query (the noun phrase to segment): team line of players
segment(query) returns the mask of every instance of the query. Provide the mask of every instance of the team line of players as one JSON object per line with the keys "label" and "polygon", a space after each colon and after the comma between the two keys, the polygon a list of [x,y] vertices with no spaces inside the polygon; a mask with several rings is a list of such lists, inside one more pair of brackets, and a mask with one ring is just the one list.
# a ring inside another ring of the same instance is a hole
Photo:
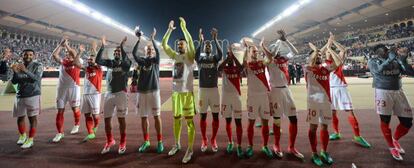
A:
{"label": "team line of players", "polygon": [[[234,146],[232,134],[232,120],[234,117],[236,128],[236,154],[240,158],[253,156],[254,123],[257,118],[261,119],[262,151],[269,157],[283,157],[280,141],[281,135],[280,128],[282,116],[286,116],[289,121],[289,142],[287,152],[301,159],[305,158],[295,147],[297,132],[297,111],[289,86],[288,60],[299,52],[287,39],[284,30],[278,31],[280,38],[269,50],[263,39],[259,46],[264,54],[263,59],[257,46],[245,40],[243,42],[244,56],[241,64],[232,51],[238,47],[234,44],[229,47],[225,58],[218,42],[218,30],[213,28],[211,32],[213,41],[205,41],[201,28],[199,34],[200,45],[196,49],[191,36],[187,29],[185,20],[180,17],[180,25],[185,38],[178,40],[178,51],[173,50],[168,44],[170,35],[175,28],[173,20],[169,24],[168,29],[162,40],[162,47],[167,55],[174,60],[172,97],[174,121],[173,128],[175,143],[168,154],[174,155],[181,150],[180,136],[183,118],[186,122],[188,134],[188,146],[182,162],[187,163],[192,159],[195,130],[193,118],[196,114],[195,101],[193,93],[193,64],[198,63],[199,82],[198,103],[200,114],[200,127],[202,138],[201,151],[205,153],[210,143],[213,153],[218,151],[216,137],[219,126],[219,112],[226,119],[226,130],[228,138],[227,153],[232,153]],[[56,143],[64,139],[64,116],[65,106],[68,102],[74,114],[75,123],[70,133],[75,135],[79,130],[81,112],[84,113],[88,134],[83,141],[94,139],[100,119],[101,83],[103,76],[102,66],[107,67],[107,91],[104,96],[103,114],[105,122],[106,143],[101,153],[108,153],[115,142],[112,132],[111,118],[116,115],[118,119],[120,132],[119,155],[126,152],[126,127],[125,118],[128,112],[128,75],[132,62],[124,51],[125,37],[114,51],[114,59],[102,59],[107,40],[103,36],[99,52],[95,43],[91,45],[91,54],[84,65],[80,58],[86,49],[81,45],[78,52],[68,45],[68,39],[64,38],[53,52],[53,59],[60,64],[59,83],[57,89],[56,104],[57,110],[56,121],[57,135],[51,140]],[[305,70],[306,76],[308,114],[306,120],[310,125],[308,134],[312,153],[311,160],[315,165],[332,164],[333,160],[327,151],[328,141],[342,138],[338,126],[337,109],[349,112],[348,119],[354,133],[353,141],[363,147],[370,148],[371,146],[360,134],[358,121],[353,111],[352,102],[342,70],[342,64],[346,56],[346,48],[334,40],[334,35],[330,34],[329,40],[323,48],[319,49],[310,43],[311,52]],[[376,109],[381,119],[381,129],[390,149],[392,156],[397,160],[402,160],[401,153],[405,152],[397,141],[407,133],[412,124],[412,113],[410,105],[402,89],[400,76],[404,72],[409,75],[413,75],[414,71],[406,62],[408,50],[403,48],[390,50],[383,45],[379,45],[374,49],[378,57],[370,59],[369,65],[374,78]],[[157,152],[162,153],[164,149],[162,138],[162,126],[160,108],[159,70],[160,56],[154,40],[156,33],[155,28],[151,36],[152,44],[145,45],[145,56],[139,56],[138,49],[142,33],[138,28],[136,34],[138,40],[135,45],[132,54],[139,67],[140,74],[130,87],[130,91],[139,93],[134,97],[137,108],[137,112],[141,118],[144,143],[139,147],[138,152],[144,152],[150,147],[148,117],[153,115],[157,134]],[[18,121],[19,138],[17,142],[23,148],[32,148],[37,122],[36,116],[40,113],[41,78],[43,69],[39,62],[33,61],[34,51],[27,48],[22,54],[24,63],[10,66],[13,72],[12,82],[19,85],[13,112]],[[242,72],[246,72],[248,84],[247,97],[247,129],[248,145],[245,152],[242,148],[243,129],[242,124],[242,110],[240,82]],[[207,112],[209,108],[212,113],[212,133],[209,144],[206,133],[207,125]],[[389,125],[392,114],[399,116],[400,124],[392,136]],[[274,144],[271,150],[268,146],[269,134],[269,122],[273,118]],[[80,93],[80,70],[85,71],[85,76],[82,99]],[[221,99],[219,100],[218,81],[219,72],[223,78]],[[321,152],[317,153],[317,130],[320,125]],[[27,114],[30,122],[29,136],[26,135],[24,118]],[[327,126],[333,122],[334,133],[329,136]],[[214,41],[217,50],[216,55],[212,53]],[[62,49],[66,51],[63,59],[59,55]],[[269,75],[265,74],[267,68]]]}

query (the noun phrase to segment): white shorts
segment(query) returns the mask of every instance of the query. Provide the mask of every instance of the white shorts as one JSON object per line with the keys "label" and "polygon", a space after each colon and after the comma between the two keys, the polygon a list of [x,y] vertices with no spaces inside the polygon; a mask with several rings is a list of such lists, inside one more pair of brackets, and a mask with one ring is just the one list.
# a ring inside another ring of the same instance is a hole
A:
{"label": "white shorts", "polygon": [[59,87],[57,88],[56,105],[57,109],[61,109],[65,108],[66,103],[70,103],[68,104],[72,107],[79,107],[80,105],[80,98],[81,100],[80,91],[80,86],[77,86],[69,88]]}
{"label": "white shorts", "polygon": [[308,113],[306,121],[310,123],[311,124],[324,124],[328,125],[331,123],[332,119],[332,114],[331,103],[329,102],[320,103],[314,102],[309,102],[308,100]]}
{"label": "white shorts", "polygon": [[347,88],[345,87],[331,87],[330,90],[332,105],[331,106],[332,110],[353,110],[352,101],[350,94]]}
{"label": "white shorts", "polygon": [[129,100],[134,106],[133,105],[135,113],[138,113],[138,108],[137,108],[139,101],[138,102],[139,98],[138,100],[139,96],[139,93],[137,92],[129,92],[129,97],[128,95]]}
{"label": "white shorts", "polygon": [[127,115],[128,111],[128,97],[126,92],[122,91],[114,93],[107,93],[105,94],[104,103],[104,117],[107,118],[113,117],[116,114],[114,113],[115,111],[118,118],[123,118]]}
{"label": "white shorts", "polygon": [[282,88],[277,88],[273,87],[271,91],[270,96],[271,110],[273,117],[282,117],[282,113],[283,114],[288,117],[297,115],[296,108],[291,92],[288,87]]}
{"label": "white shorts", "polygon": [[218,113],[220,110],[220,99],[219,95],[218,88],[199,88],[198,96],[199,108],[200,113],[207,113],[208,107],[210,107],[210,110],[214,113]]}
{"label": "white shorts", "polygon": [[81,111],[83,113],[88,114],[90,113],[95,114],[100,114],[101,94],[97,93],[99,94],[85,94],[82,96]]}
{"label": "white shorts", "polygon": [[258,116],[262,119],[266,119],[266,120],[270,119],[271,114],[270,111],[270,105],[269,98],[268,94],[257,94],[255,95],[248,95],[247,102],[248,115],[248,119],[253,120],[257,118]]}
{"label": "white shorts", "polygon": [[35,96],[23,98],[16,98],[15,101],[13,111],[13,117],[23,117],[27,115],[29,117],[35,116],[39,115],[40,111],[40,103],[41,99],[40,95]]}
{"label": "white shorts", "polygon": [[242,111],[241,96],[237,94],[229,94],[224,92],[222,93],[221,102],[221,108],[222,116],[225,118],[231,118],[233,117],[237,119],[241,119],[242,117]]}
{"label": "white shorts", "polygon": [[411,106],[407,98],[402,89],[398,90],[391,90],[375,89],[375,104],[377,113],[381,115],[395,115],[401,117],[407,117],[412,118],[413,116]]}
{"label": "white shorts", "polygon": [[160,100],[160,92],[159,90],[157,91],[146,93],[139,93],[138,98],[138,102],[137,106],[138,110],[138,115],[141,117],[147,117],[151,114],[153,116],[159,116],[160,114],[161,103]]}

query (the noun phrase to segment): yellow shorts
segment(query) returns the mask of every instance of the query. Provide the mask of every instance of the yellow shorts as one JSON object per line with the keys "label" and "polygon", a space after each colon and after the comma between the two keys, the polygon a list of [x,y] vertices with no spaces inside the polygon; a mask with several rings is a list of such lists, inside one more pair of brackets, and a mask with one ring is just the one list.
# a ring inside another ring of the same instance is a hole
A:
{"label": "yellow shorts", "polygon": [[173,108],[174,117],[178,117],[182,116],[187,117],[192,117],[196,114],[195,103],[193,92],[173,92],[172,96]]}

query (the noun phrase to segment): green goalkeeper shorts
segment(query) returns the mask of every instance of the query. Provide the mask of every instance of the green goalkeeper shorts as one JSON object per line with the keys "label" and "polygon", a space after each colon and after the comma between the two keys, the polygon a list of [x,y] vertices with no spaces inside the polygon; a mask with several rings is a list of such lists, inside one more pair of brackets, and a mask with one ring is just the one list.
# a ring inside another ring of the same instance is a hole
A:
{"label": "green goalkeeper shorts", "polygon": [[187,117],[191,117],[195,115],[196,114],[195,103],[193,92],[173,92],[172,99],[173,105],[173,109],[174,117],[178,117],[182,116]]}

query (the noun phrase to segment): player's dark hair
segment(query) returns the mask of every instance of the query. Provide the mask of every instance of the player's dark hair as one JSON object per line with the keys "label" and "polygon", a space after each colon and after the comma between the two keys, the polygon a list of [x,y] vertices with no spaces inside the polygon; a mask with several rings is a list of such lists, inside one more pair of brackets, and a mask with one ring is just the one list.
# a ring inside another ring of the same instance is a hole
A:
{"label": "player's dark hair", "polygon": [[36,52],[32,49],[25,49],[23,50],[21,55],[24,56],[22,55],[26,52],[33,52],[34,55],[35,53]]}
{"label": "player's dark hair", "polygon": [[383,49],[384,49],[385,51],[389,49],[385,46],[387,45],[381,44],[379,44],[377,45],[373,48],[374,53],[375,52],[377,52],[377,50],[382,48]]}
{"label": "player's dark hair", "polygon": [[179,41],[185,41],[187,43],[186,39],[184,38],[179,38],[178,42]]}

